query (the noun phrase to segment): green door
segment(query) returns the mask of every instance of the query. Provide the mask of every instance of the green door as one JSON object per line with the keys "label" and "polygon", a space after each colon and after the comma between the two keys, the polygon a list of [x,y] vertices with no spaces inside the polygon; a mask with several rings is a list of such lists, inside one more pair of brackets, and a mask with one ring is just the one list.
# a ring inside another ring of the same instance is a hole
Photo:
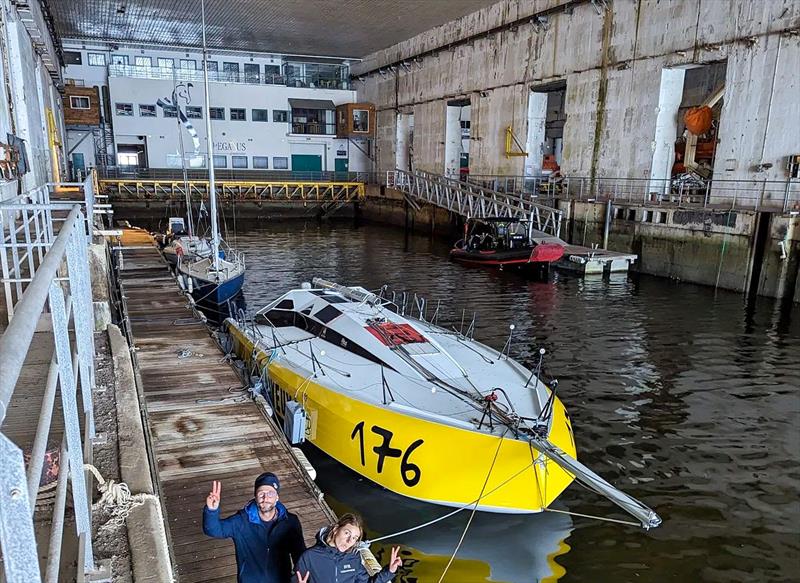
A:
{"label": "green door", "polygon": [[349,169],[349,159],[345,158],[335,158],[335,180],[347,180],[348,173]]}
{"label": "green door", "polygon": [[296,155],[292,154],[292,172],[322,172],[322,158],[318,155]]}

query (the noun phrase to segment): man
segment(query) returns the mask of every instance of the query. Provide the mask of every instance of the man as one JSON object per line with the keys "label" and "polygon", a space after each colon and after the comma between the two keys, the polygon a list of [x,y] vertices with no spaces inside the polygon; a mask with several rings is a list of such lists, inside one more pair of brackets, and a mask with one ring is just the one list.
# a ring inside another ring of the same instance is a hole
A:
{"label": "man", "polygon": [[292,564],[296,565],[305,548],[301,525],[296,515],[288,512],[279,499],[280,482],[275,474],[267,472],[256,477],[254,488],[254,499],[236,513],[224,519],[220,519],[219,509],[221,494],[221,482],[214,481],[203,512],[203,530],[206,535],[216,538],[232,538],[235,546],[237,565],[238,583],[289,583],[293,574]]}

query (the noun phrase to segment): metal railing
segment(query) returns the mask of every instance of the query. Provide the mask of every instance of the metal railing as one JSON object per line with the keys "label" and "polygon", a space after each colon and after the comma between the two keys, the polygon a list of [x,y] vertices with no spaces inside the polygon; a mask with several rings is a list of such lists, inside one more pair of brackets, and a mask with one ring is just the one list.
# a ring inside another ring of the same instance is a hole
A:
{"label": "metal railing", "polygon": [[290,133],[295,134],[326,135],[336,135],[336,124],[332,123],[318,122],[298,122],[292,121],[290,124]]}
{"label": "metal railing", "polygon": [[414,173],[398,170],[387,172],[387,185],[403,192],[411,198],[412,202],[423,202],[435,205],[466,217],[506,217],[529,221],[532,227],[538,230],[559,237],[563,213],[558,209],[536,202],[530,197],[500,192],[478,185],[445,177],[441,175],[418,171]]}
{"label": "metal railing", "polygon": [[[349,78],[335,78],[318,75],[276,74],[266,74],[244,71],[215,71],[209,70],[208,75],[209,82],[257,85],[282,85],[293,87],[351,90],[352,86]],[[190,81],[200,83],[204,82],[203,70],[175,67],[162,67],[115,64],[110,64],[108,68],[109,76],[174,81]]]}
{"label": "metal railing", "polygon": [[669,179],[628,178],[556,176],[469,175],[466,179],[469,183],[476,184],[505,193],[525,194],[549,201],[559,198],[581,200],[613,201],[651,205],[672,204],[750,210],[779,210],[783,212],[800,209],[800,179],[774,180],[745,180],[701,179],[687,176]]}
{"label": "metal railing", "polygon": [[[91,481],[84,477],[84,451],[91,455],[91,441],[95,435],[92,392],[95,383],[94,320],[87,248],[92,232],[91,222],[76,202],[50,202],[48,187],[43,187],[25,195],[0,202],[0,255],[3,259],[3,280],[6,299],[14,298],[8,326],[0,339],[0,500],[0,544],[2,548],[5,579],[9,582],[29,583],[42,580],[34,528],[34,516],[41,475],[52,424],[56,394],[60,392],[64,421],[64,432],[61,438],[58,478],[53,509],[44,581],[58,581],[68,483],[72,493],[72,503],[79,542],[77,562],[80,581],[95,568],[91,536]],[[51,334],[54,348],[45,385],[37,395],[17,395],[17,399],[41,398],[41,406],[26,474],[22,450],[5,435],[4,423],[10,419],[9,405],[15,397],[24,364],[36,334]],[[40,320],[43,315],[50,321],[50,330],[42,333]],[[30,231],[38,235],[19,240],[19,235]],[[91,187],[83,208],[91,207]],[[80,411],[77,400],[78,386],[82,395]],[[21,284],[27,284],[19,297]]]}
{"label": "metal railing", "polygon": [[[215,176],[217,180],[251,182],[359,182],[369,184],[376,184],[382,176],[374,172],[301,171],[279,170],[233,169],[215,169]],[[117,180],[168,180],[183,181],[183,175],[181,169],[159,168],[141,168],[116,166],[98,169],[98,181]],[[208,170],[187,170],[187,176],[188,180],[208,180]]]}

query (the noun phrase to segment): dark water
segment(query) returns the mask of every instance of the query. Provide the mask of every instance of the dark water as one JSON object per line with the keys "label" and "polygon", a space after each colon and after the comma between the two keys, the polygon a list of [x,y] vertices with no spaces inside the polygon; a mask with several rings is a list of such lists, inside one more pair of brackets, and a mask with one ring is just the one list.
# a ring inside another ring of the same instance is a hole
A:
{"label": "dark water", "polygon": [[[475,338],[499,348],[506,340],[509,323],[517,324],[512,354],[529,366],[538,347],[546,347],[545,373],[560,380],[559,393],[572,418],[579,458],[614,484],[658,510],[665,523],[654,531],[555,513],[527,516],[476,514],[446,581],[461,583],[492,581],[736,582],[797,580],[800,572],[800,308],[781,309],[774,301],[760,299],[748,306],[741,295],[650,277],[631,275],[587,279],[556,273],[547,281],[530,281],[517,275],[463,267],[446,261],[447,243],[413,235],[404,251],[404,232],[375,226],[319,226],[315,223],[285,222],[239,234],[238,245],[249,258],[245,294],[251,311],[314,275],[373,289],[385,284],[443,301],[443,320],[460,321],[462,308],[478,312]],[[376,487],[308,447],[322,489],[335,510],[355,509],[364,515],[372,537],[408,528],[446,513],[448,509],[409,501]],[[468,511],[430,527],[391,540],[404,545],[405,565],[401,581],[437,582],[463,531]],[[560,498],[556,508],[584,514],[623,518],[612,505],[574,483]]]}

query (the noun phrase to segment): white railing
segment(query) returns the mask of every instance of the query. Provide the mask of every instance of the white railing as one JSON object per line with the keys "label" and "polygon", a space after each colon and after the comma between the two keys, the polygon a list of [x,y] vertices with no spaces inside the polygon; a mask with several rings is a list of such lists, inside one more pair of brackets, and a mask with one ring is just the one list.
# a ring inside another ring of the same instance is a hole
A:
{"label": "white railing", "polygon": [[[91,534],[91,482],[84,475],[84,454],[91,456],[91,444],[95,434],[92,395],[95,379],[94,319],[87,248],[92,234],[92,224],[81,209],[92,208],[91,189],[83,191],[88,197],[83,203],[50,201],[48,187],[43,187],[25,195],[0,202],[0,255],[3,265],[3,288],[9,308],[9,324],[0,338],[0,542],[5,580],[10,583],[54,582],[58,580],[68,485],[71,492],[78,541],[78,580],[95,571]],[[48,440],[50,438],[56,394],[60,394],[63,422],[56,493],[51,517],[34,516]],[[19,380],[36,335],[47,334],[54,347],[45,384],[32,395],[29,382],[23,390]],[[20,409],[30,409],[30,401],[41,404],[26,472],[22,449],[5,434],[9,423],[14,420],[15,411],[9,411],[9,404],[20,403]],[[51,528],[47,552],[38,552],[33,520],[40,524],[50,522]],[[47,557],[44,578],[39,567],[39,554]],[[80,407],[77,398],[78,387],[81,394]],[[44,331],[41,323],[50,322]]]}
{"label": "white railing", "polygon": [[510,193],[502,193],[480,185],[453,179],[440,175],[420,171],[412,173],[400,170],[387,172],[387,185],[403,192],[414,202],[425,202],[448,210],[466,217],[480,218],[493,217],[507,217],[531,222],[533,228],[559,237],[563,211],[534,201],[532,197]]}

